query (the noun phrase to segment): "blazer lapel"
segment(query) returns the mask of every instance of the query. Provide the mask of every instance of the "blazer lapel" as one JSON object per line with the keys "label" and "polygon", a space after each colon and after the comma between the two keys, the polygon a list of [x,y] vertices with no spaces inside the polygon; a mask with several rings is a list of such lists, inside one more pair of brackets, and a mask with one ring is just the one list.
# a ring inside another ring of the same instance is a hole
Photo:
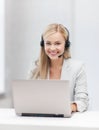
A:
{"label": "blazer lapel", "polygon": [[70,59],[65,60],[64,58],[64,60],[61,74],[61,80],[70,80],[71,76],[70,71]]}

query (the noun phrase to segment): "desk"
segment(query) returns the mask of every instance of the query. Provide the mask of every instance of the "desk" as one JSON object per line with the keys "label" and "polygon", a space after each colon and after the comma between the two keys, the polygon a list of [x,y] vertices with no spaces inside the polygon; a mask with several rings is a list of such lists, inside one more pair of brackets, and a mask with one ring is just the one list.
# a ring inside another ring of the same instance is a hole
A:
{"label": "desk", "polygon": [[82,113],[74,113],[71,118],[54,118],[50,117],[52,118],[44,117],[46,118],[42,117],[27,117],[17,116],[15,113],[14,109],[8,109],[4,108],[6,109],[0,109],[0,130],[99,130],[99,112],[97,111],[89,111]]}

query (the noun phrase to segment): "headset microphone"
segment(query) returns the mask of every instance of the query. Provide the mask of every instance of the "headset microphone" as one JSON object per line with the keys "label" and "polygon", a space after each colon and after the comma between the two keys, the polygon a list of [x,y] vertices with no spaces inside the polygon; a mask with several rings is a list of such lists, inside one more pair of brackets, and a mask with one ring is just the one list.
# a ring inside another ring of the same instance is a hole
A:
{"label": "headset microphone", "polygon": [[57,57],[60,58],[62,57],[64,53],[60,55]]}

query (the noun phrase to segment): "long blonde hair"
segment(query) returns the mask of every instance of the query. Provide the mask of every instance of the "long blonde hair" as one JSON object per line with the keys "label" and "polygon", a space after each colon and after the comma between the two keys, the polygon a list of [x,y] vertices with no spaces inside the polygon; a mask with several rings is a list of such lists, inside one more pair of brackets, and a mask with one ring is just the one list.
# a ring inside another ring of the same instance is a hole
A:
{"label": "long blonde hair", "polygon": [[[38,79],[38,78],[42,79],[46,79],[48,74],[48,69],[50,64],[50,60],[48,56],[47,56],[45,52],[44,47],[41,47],[40,56],[38,60],[36,62],[36,68],[34,69],[32,78],[34,79]],[[48,36],[57,32],[60,32],[63,36],[65,39],[66,41],[69,36],[68,32],[69,33],[67,29],[61,24],[55,24],[57,23],[48,25],[44,32],[43,31],[42,37],[43,39]],[[65,49],[63,57],[64,55],[64,59],[66,59],[71,58],[70,51],[70,47],[66,48]]]}

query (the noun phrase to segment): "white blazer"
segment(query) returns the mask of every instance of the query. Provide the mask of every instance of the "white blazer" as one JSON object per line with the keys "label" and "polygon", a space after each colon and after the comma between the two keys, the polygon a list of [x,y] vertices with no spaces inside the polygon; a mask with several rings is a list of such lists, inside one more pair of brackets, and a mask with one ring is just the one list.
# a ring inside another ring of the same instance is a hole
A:
{"label": "white blazer", "polygon": [[89,102],[88,94],[87,89],[87,80],[86,75],[84,62],[83,64],[81,61],[77,61],[72,59],[66,59],[68,60],[64,60],[62,71],[61,76],[62,81],[64,78],[64,80],[66,79],[70,79],[71,83],[71,101],[77,104],[77,108],[79,112],[83,112],[83,111],[87,110]]}
{"label": "white blazer", "polygon": [[[77,105],[77,109],[79,112],[83,112],[83,111],[87,110],[89,101],[88,97],[87,86],[87,80],[86,75],[84,62],[83,64],[81,61],[77,61],[70,58],[71,59],[66,59],[64,60],[61,74],[61,80],[68,80],[68,78],[71,82],[70,81],[71,87],[71,101],[72,103],[76,103]],[[28,79],[31,79],[32,75],[32,74],[34,67],[33,67],[28,76]],[[49,78],[49,73],[48,76]]]}

